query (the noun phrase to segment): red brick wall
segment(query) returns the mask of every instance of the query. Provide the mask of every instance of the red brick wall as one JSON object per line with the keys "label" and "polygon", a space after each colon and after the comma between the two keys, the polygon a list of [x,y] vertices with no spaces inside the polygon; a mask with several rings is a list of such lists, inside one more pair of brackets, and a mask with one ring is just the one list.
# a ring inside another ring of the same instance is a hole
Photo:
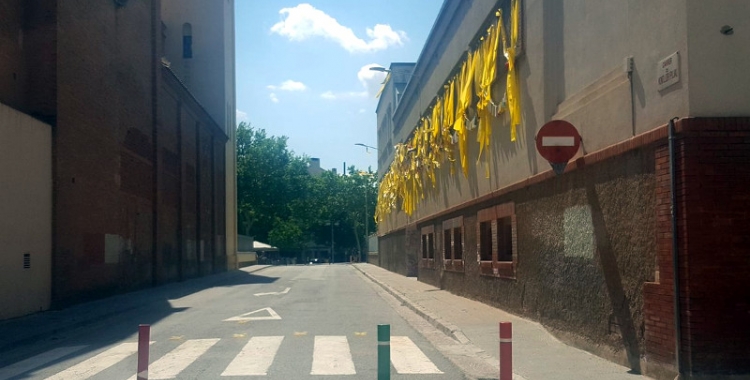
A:
{"label": "red brick wall", "polygon": [[57,40],[56,24],[57,6],[55,0],[5,0],[0,3],[0,14],[2,18],[0,25],[0,102],[54,125],[56,109],[56,44]]}
{"label": "red brick wall", "polygon": [[[750,239],[748,231],[750,222],[750,118],[696,118],[682,120],[677,123],[676,160],[676,183],[681,295],[681,351],[684,373],[698,375],[727,374],[750,374],[750,345],[750,329],[746,326],[750,318]],[[647,361],[674,365],[674,347],[672,249],[668,148],[665,142],[656,149],[657,193],[657,252],[660,282],[647,284],[644,289]]]}
{"label": "red brick wall", "polygon": [[[213,272],[218,262],[214,235],[224,235],[223,224],[218,224],[214,208],[224,205],[225,192],[216,190],[216,182],[224,182],[223,162],[214,158],[224,155],[225,136],[203,108],[153,54],[160,39],[152,37],[152,19],[158,19],[158,7],[151,1],[131,1],[122,8],[110,1],[96,2],[59,2],[57,74],[58,102],[55,135],[55,237],[53,279],[53,298],[56,306],[127,290]],[[117,261],[105,262],[106,235],[127,242]],[[200,245],[201,240],[204,260],[200,260]]]}

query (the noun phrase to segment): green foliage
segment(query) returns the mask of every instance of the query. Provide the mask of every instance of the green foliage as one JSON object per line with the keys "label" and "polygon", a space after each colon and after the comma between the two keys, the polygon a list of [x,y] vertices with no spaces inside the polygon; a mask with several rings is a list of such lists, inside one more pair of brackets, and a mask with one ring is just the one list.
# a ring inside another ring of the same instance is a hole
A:
{"label": "green foliage", "polygon": [[307,168],[307,157],[297,156],[287,148],[287,137],[268,136],[264,129],[257,129],[242,122],[237,128],[237,176],[239,233],[254,236],[256,240],[266,242],[288,252],[299,252],[312,245],[330,246],[332,228],[337,252],[353,251],[358,252],[364,250],[365,224],[369,233],[376,231],[374,212],[377,193],[376,174],[371,172],[360,172],[353,166],[349,168],[349,175],[340,176],[328,171],[316,177],[309,175]]}

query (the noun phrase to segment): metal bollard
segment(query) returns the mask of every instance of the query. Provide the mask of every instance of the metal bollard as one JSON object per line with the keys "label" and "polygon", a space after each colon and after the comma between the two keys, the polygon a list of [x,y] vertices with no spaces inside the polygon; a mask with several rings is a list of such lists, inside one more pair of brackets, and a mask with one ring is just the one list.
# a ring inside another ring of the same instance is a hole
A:
{"label": "metal bollard", "polygon": [[138,350],[137,379],[138,380],[148,380],[149,351],[150,335],[150,325],[145,324],[141,324],[139,327]]}
{"label": "metal bollard", "polygon": [[378,369],[377,371],[378,375],[377,380],[390,380],[390,325],[382,324],[378,326],[377,334],[378,336]]}
{"label": "metal bollard", "polygon": [[500,322],[499,327],[500,372],[500,380],[512,380],[513,373],[512,372],[512,322]]}

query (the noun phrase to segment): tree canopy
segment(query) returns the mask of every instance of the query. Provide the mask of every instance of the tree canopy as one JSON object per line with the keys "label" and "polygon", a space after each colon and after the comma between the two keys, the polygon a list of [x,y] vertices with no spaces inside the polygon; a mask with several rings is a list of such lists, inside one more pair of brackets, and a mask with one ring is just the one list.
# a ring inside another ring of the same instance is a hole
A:
{"label": "tree canopy", "polygon": [[374,215],[377,194],[376,174],[369,170],[362,171],[350,165],[347,175],[339,175],[329,170],[313,177],[308,171],[308,157],[295,155],[288,147],[286,137],[268,136],[265,130],[256,128],[243,122],[237,128],[237,181],[239,234],[254,236],[255,240],[267,242],[288,254],[299,253],[312,246],[330,246],[332,232],[336,252],[363,252],[365,248],[365,234],[376,230]]}

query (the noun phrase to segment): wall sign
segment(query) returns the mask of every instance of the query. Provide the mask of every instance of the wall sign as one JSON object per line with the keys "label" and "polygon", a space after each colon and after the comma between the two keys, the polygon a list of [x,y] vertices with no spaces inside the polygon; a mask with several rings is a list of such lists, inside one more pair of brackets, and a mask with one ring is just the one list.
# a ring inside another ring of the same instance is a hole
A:
{"label": "wall sign", "polygon": [[680,80],[680,73],[679,52],[675,52],[675,53],[660,61],[659,60],[657,71],[657,83],[659,92],[679,82]]}

